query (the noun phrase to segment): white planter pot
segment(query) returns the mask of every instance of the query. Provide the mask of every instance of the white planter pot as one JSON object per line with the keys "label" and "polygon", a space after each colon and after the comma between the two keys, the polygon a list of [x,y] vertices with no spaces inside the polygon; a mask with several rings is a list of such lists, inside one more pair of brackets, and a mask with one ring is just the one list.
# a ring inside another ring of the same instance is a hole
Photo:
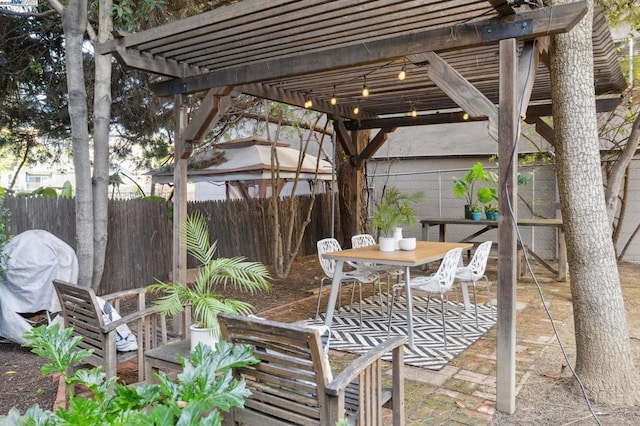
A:
{"label": "white planter pot", "polygon": [[395,251],[396,242],[394,238],[392,237],[380,237],[379,239],[379,243],[380,251],[390,252]]}
{"label": "white planter pot", "polygon": [[193,351],[199,342],[210,347],[215,350],[215,345],[218,341],[218,339],[213,333],[210,329],[205,328],[201,328],[198,324],[192,324],[190,327],[190,338],[191,350]]}

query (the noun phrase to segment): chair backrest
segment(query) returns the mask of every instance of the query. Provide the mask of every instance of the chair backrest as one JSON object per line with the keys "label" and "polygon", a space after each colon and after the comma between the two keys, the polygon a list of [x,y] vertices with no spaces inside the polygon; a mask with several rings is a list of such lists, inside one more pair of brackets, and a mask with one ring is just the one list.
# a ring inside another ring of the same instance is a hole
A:
{"label": "chair backrest", "polygon": [[453,286],[455,277],[456,270],[460,262],[462,250],[461,248],[455,248],[448,251],[445,255],[437,271],[434,275],[438,280],[440,287],[440,291],[444,293],[450,289]]}
{"label": "chair backrest", "polygon": [[327,404],[325,388],[331,377],[329,368],[324,359],[320,332],[315,329],[261,319],[227,314],[218,314],[222,338],[232,343],[254,346],[254,354],[261,362],[255,365],[234,369],[234,375],[245,379],[246,385],[253,394],[244,403],[244,409],[234,409],[230,414],[235,422],[242,424],[302,424],[328,424],[326,409]]}
{"label": "chair backrest", "polygon": [[338,241],[334,238],[326,238],[321,240],[317,241],[317,250],[320,263],[323,270],[326,275],[330,278],[332,278],[334,274],[336,261],[324,258],[323,255],[325,253],[330,253],[343,250],[342,249]]}
{"label": "chair backrest", "polygon": [[492,246],[492,241],[488,241],[479,245],[474,254],[471,260],[468,265],[468,267],[471,272],[474,279],[482,277],[485,273],[486,268],[490,251]]}
{"label": "chair backrest", "polygon": [[351,237],[352,246],[353,248],[357,248],[369,246],[377,244],[373,236],[369,234],[358,234]]}
{"label": "chair backrest", "polygon": [[78,348],[82,349],[93,350],[92,355],[88,358],[86,362],[94,365],[103,365],[104,359],[110,355],[106,353],[106,337],[102,330],[104,323],[97,299],[95,293],[91,289],[79,287],[55,279],[53,283],[61,305],[64,327],[72,327],[75,334],[79,335],[83,338],[78,344]]}

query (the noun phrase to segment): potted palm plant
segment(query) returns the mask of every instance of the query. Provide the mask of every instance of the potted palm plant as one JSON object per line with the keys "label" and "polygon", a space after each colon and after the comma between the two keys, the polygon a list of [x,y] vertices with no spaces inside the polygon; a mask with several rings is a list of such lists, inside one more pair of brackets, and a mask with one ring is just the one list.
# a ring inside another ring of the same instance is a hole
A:
{"label": "potted palm plant", "polygon": [[396,240],[393,236],[394,231],[402,225],[414,225],[417,221],[415,207],[412,205],[423,200],[423,192],[403,193],[394,187],[388,187],[381,200],[376,207],[371,224],[376,230],[380,231],[381,235],[379,239],[380,250],[385,251],[393,251],[396,247]]}
{"label": "potted palm plant", "polygon": [[213,345],[219,338],[220,331],[217,316],[219,312],[246,315],[252,313],[254,309],[252,305],[243,301],[225,297],[219,291],[229,286],[251,293],[268,290],[270,276],[265,265],[259,262],[246,261],[245,257],[236,257],[230,258],[216,257],[217,241],[210,244],[208,227],[203,216],[196,212],[186,218],[181,229],[185,236],[187,252],[199,262],[200,266],[194,284],[159,281],[148,287],[147,291],[159,292],[161,296],[153,302],[159,311],[168,315],[175,315],[184,311],[184,306],[191,305],[194,324],[190,327],[192,350],[196,346],[201,336]]}

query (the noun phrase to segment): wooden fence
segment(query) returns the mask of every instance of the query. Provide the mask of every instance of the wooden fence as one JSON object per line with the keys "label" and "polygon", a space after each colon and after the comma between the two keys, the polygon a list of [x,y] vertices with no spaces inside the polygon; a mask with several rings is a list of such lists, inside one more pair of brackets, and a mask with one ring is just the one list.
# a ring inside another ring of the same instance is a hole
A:
{"label": "wooden fence", "polygon": [[[104,273],[100,289],[100,294],[148,285],[157,279],[166,280],[172,267],[172,204],[146,200],[110,200],[109,206],[108,241]],[[218,240],[218,254],[225,257],[244,256],[250,260],[259,261],[269,265],[273,263],[273,210],[268,199],[252,199],[248,201],[240,200],[189,202],[187,212],[200,211],[208,221],[211,241]],[[49,231],[75,249],[75,199],[48,199],[40,197],[16,197],[6,196],[4,204],[11,212],[11,231],[13,235],[32,229],[41,229]],[[315,241],[331,235],[331,195],[322,193],[316,197],[311,216],[311,220],[306,229],[299,255],[307,255],[316,253]],[[295,198],[297,204],[294,214],[296,224],[303,223],[311,201],[309,196]],[[284,199],[279,216],[284,223],[290,215],[288,206],[294,199]]]}

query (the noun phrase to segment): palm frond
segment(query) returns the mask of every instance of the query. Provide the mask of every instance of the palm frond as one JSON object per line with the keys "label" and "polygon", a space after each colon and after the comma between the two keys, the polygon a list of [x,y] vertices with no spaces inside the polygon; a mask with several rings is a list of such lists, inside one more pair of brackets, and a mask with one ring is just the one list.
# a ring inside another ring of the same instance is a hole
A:
{"label": "palm frond", "polygon": [[187,217],[183,224],[182,228],[185,238],[186,249],[200,264],[205,265],[214,259],[217,246],[217,240],[211,245],[209,241],[209,231],[206,221],[200,212],[196,212]]}

